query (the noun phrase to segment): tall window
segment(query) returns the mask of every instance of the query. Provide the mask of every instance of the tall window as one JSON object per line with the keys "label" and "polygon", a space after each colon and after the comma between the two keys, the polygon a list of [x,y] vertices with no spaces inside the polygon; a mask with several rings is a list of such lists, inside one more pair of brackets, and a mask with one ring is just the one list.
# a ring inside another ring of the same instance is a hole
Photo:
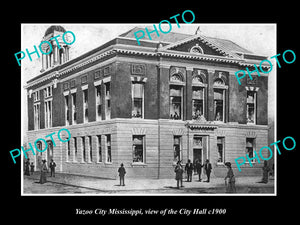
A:
{"label": "tall window", "polygon": [[174,161],[176,162],[181,160],[182,159],[181,154],[181,136],[174,136],[173,139],[173,145],[174,157]]}
{"label": "tall window", "polygon": [[192,114],[192,118],[194,119],[198,119],[202,116],[204,116],[204,88],[202,87],[192,87],[192,110],[193,110]]}
{"label": "tall window", "polygon": [[139,162],[143,163],[145,161],[144,158],[145,157],[144,150],[144,140],[145,136],[141,135],[133,135],[133,162]]}
{"label": "tall window", "polygon": [[220,121],[224,122],[224,90],[222,89],[216,89],[215,87],[214,92],[214,120],[216,121]]}
{"label": "tall window", "polygon": [[105,119],[110,119],[111,117],[111,110],[110,95],[110,82],[106,82],[104,86],[105,86]]}
{"label": "tall window", "polygon": [[64,97],[65,107],[65,123],[67,127],[70,123],[69,116],[69,95],[67,95]]}
{"label": "tall window", "polygon": [[170,119],[178,120],[182,119],[182,86],[176,85],[170,85]]}
{"label": "tall window", "polygon": [[219,163],[224,163],[225,161],[225,157],[224,144],[225,138],[223,137],[217,137],[217,152],[218,156],[217,161]]}
{"label": "tall window", "polygon": [[49,86],[44,89],[44,96],[45,98],[53,96],[52,95],[53,89],[53,85]]}
{"label": "tall window", "polygon": [[44,105],[45,113],[45,128],[49,128],[52,127],[52,100],[49,100],[45,101]]}
{"label": "tall window", "polygon": [[75,111],[77,110],[76,107],[76,93],[72,93],[71,97],[72,99],[72,122],[73,124],[77,124],[77,120],[76,115],[77,112]]}
{"label": "tall window", "polygon": [[89,150],[88,148],[89,152],[89,162],[92,162],[93,161],[92,148],[92,137],[90,136],[88,136],[89,146]]}
{"label": "tall window", "polygon": [[70,147],[70,139],[67,143],[67,148],[66,161],[68,162],[70,159],[70,150],[71,152]]}
{"label": "tall window", "polygon": [[106,161],[107,163],[111,163],[112,162],[111,147],[111,135],[109,134],[110,135],[105,135],[106,137]]}
{"label": "tall window", "polygon": [[101,85],[99,85],[95,87],[96,89],[96,120],[98,121],[102,120],[101,107]]}
{"label": "tall window", "polygon": [[102,156],[101,141],[101,135],[97,135],[97,141],[98,147],[97,145],[98,149],[97,162],[102,162]]}
{"label": "tall window", "polygon": [[77,141],[77,137],[73,137],[74,145],[74,155],[73,159],[76,163],[78,160],[78,154]]}
{"label": "tall window", "polygon": [[256,92],[254,91],[247,91],[247,123],[251,124],[255,124],[256,122]]}
{"label": "tall window", "polygon": [[82,157],[82,162],[86,162],[86,148],[85,141],[85,137],[81,137],[82,141],[82,152],[83,150],[82,154],[83,158]]}
{"label": "tall window", "polygon": [[227,86],[226,86],[224,81],[222,79],[218,78],[214,80],[214,120],[216,121],[220,121],[225,122],[225,90]]}
{"label": "tall window", "polygon": [[86,90],[83,90],[83,111],[84,119],[84,123],[88,122],[88,89],[84,89]]}
{"label": "tall window", "polygon": [[143,83],[132,83],[132,118],[143,118],[143,104],[144,94],[144,87]]}
{"label": "tall window", "polygon": [[40,96],[39,91],[35,91],[34,93],[33,91],[33,98],[34,102],[37,101],[41,100],[40,99]]}
{"label": "tall window", "polygon": [[[246,154],[248,154],[249,158],[253,158],[255,149],[255,138],[246,138]],[[255,162],[255,159],[252,159],[251,162]]]}
{"label": "tall window", "polygon": [[34,104],[34,128],[35,130],[40,129],[40,103],[36,103],[38,104]]}

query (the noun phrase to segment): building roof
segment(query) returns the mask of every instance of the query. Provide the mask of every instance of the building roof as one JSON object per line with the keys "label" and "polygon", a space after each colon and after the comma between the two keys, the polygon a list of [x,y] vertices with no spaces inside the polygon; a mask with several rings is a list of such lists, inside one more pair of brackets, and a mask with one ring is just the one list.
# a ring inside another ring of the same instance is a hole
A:
{"label": "building roof", "polygon": [[[197,35],[185,34],[173,32],[169,32],[168,34],[162,34],[161,32],[159,37],[154,33],[151,34],[152,41],[165,42],[170,43],[174,43],[182,41],[186,39],[196,37],[200,37],[206,41],[210,44],[215,45],[221,48],[230,52],[250,53],[251,54],[252,52],[242,47],[235,43],[230,40],[212,37],[207,36],[203,35]],[[136,39],[134,33],[142,29],[145,33],[145,28],[138,27],[134,27],[134,28],[118,36],[123,37],[132,38]],[[142,40],[150,40],[147,34],[146,36],[146,33]],[[148,28],[149,32],[155,30],[150,28],[146,27]]]}

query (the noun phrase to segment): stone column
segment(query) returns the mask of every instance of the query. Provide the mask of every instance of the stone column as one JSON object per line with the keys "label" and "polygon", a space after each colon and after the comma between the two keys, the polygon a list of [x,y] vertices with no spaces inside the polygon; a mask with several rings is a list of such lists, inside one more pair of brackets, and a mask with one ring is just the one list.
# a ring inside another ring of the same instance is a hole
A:
{"label": "stone column", "polygon": [[189,67],[187,67],[186,70],[187,70],[186,83],[186,100],[185,109],[185,119],[187,120],[191,120],[192,118],[192,85],[192,78],[193,68]]}
{"label": "stone column", "polygon": [[213,83],[213,79],[215,72],[215,70],[211,70],[209,69],[207,70],[208,72],[208,92],[207,99],[208,113],[207,120],[209,121],[213,121],[214,119],[214,96]]}

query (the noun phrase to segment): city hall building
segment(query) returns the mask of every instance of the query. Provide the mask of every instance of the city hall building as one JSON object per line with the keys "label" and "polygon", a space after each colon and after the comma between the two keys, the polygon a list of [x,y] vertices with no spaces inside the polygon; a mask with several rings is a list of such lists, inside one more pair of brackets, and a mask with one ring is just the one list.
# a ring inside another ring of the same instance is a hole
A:
{"label": "city hall building", "polygon": [[[252,72],[252,81],[248,76],[238,82],[234,72],[239,70],[254,69],[254,64],[258,65],[266,57],[257,55],[229,40],[205,36],[197,31],[194,35],[169,32],[158,37],[152,33],[152,41],[145,37],[138,44],[133,33],[143,28],[134,28],[110,41],[74,59],[69,59],[70,46],[59,39],[60,49],[52,38],[67,31],[62,26],[51,26],[46,31],[42,41],[51,41],[53,50],[50,55],[42,55],[42,73],[27,82],[28,124],[27,143],[33,143],[39,138],[46,138],[47,150],[30,156],[38,171],[43,158],[49,163],[52,158],[56,163],[57,172],[88,175],[111,178],[116,178],[118,168],[122,162],[127,170],[126,177],[153,178],[167,178],[174,177],[174,166],[179,159],[185,164],[189,158],[192,162],[199,160],[203,163],[207,159],[212,163],[212,176],[223,176],[226,172],[224,163],[228,161],[232,163],[237,175],[260,175],[263,163],[259,163],[253,157],[252,165],[248,162],[241,166],[242,172],[237,171],[234,159],[248,154],[250,158],[264,146],[268,146],[268,74]],[[71,140],[64,143],[59,140],[56,134],[62,128],[67,128],[71,134]],[[35,144],[41,150],[45,148],[45,142],[39,141]],[[54,143],[48,135],[54,132]],[[265,65],[263,70],[267,71],[269,67]]]}

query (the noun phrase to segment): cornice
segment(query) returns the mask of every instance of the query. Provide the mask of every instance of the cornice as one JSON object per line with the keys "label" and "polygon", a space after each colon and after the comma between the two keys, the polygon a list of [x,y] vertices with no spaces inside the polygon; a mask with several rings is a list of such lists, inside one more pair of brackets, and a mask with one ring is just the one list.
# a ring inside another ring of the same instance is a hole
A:
{"label": "cornice", "polygon": [[[92,63],[97,60],[116,54],[135,55],[139,56],[160,57],[162,56],[183,59],[197,60],[206,61],[218,62],[236,64],[242,66],[252,66],[257,63],[248,63],[246,59],[233,58],[229,58],[224,56],[220,56],[200,54],[195,54],[187,52],[182,52],[170,50],[164,50],[162,51],[159,49],[155,52],[139,50],[125,49],[114,46],[108,50],[99,52],[92,55],[61,69],[56,70],[50,73],[35,80],[28,82],[29,83],[23,87],[27,89],[33,86],[41,83],[45,81],[50,80],[53,78],[58,78],[62,75],[66,74],[84,66],[88,65]],[[269,68],[268,66],[262,65],[263,68]]]}

